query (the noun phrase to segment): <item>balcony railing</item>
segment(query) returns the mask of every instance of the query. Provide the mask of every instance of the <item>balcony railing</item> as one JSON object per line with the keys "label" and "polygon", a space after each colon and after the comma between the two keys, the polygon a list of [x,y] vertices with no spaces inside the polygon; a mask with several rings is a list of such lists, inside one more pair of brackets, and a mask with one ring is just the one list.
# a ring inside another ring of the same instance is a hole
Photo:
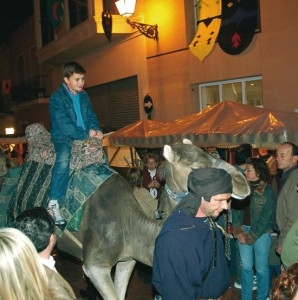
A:
{"label": "balcony railing", "polygon": [[12,86],[11,91],[11,102],[15,104],[19,104],[31,101],[36,99],[49,97],[50,92],[47,90],[47,86],[46,81],[48,76],[46,75],[42,75],[44,76],[37,76],[16,85]]}

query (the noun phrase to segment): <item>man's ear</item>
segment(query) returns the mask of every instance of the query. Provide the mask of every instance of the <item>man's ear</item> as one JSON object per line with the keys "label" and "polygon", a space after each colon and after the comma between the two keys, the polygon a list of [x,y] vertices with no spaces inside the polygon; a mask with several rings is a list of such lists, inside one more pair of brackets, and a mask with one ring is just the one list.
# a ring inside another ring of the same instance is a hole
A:
{"label": "man's ear", "polygon": [[52,234],[51,234],[49,243],[53,248],[55,246],[57,239],[57,237],[55,233],[54,233]]}

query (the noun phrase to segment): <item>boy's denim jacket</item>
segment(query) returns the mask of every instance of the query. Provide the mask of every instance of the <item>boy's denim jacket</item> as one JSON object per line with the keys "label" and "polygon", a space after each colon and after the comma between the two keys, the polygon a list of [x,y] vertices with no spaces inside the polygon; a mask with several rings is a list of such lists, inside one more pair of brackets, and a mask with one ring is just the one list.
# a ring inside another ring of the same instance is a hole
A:
{"label": "boy's denim jacket", "polygon": [[80,107],[83,120],[85,124],[86,129],[77,126],[77,118],[72,99],[69,94],[63,83],[52,95],[50,99],[50,104],[49,111],[50,109],[51,132],[51,138],[52,142],[66,142],[71,143],[75,140],[85,140],[89,138],[89,129],[100,130],[98,121],[97,117],[92,108],[90,100],[86,91],[79,92],[80,102]]}

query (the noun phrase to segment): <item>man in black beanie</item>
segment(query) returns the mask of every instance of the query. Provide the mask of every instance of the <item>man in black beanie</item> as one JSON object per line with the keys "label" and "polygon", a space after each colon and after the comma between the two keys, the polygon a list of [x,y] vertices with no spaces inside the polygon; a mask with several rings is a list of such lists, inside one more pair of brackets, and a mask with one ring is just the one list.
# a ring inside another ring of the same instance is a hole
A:
{"label": "man in black beanie", "polygon": [[156,240],[154,253],[153,270],[153,277],[152,281],[155,287],[164,300],[182,300],[219,299],[229,287],[230,276],[227,261],[225,255],[225,249],[223,241],[223,231],[216,225],[216,220],[223,210],[229,209],[232,190],[232,178],[224,169],[208,168],[194,170],[189,174],[188,181],[188,187],[189,193],[176,207],[174,211],[164,224],[161,231]]}

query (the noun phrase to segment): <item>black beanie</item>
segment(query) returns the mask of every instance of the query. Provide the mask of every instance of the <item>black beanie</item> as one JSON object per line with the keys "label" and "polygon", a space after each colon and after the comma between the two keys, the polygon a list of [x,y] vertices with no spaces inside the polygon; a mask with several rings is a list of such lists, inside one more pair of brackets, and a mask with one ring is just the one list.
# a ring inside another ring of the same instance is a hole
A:
{"label": "black beanie", "polygon": [[195,216],[199,207],[200,207],[202,197],[209,202],[212,196],[219,194],[232,193],[232,179],[230,174],[226,171],[222,169],[212,168],[201,168],[192,170],[188,177],[188,195],[175,207],[174,211],[183,211],[191,215]]}

